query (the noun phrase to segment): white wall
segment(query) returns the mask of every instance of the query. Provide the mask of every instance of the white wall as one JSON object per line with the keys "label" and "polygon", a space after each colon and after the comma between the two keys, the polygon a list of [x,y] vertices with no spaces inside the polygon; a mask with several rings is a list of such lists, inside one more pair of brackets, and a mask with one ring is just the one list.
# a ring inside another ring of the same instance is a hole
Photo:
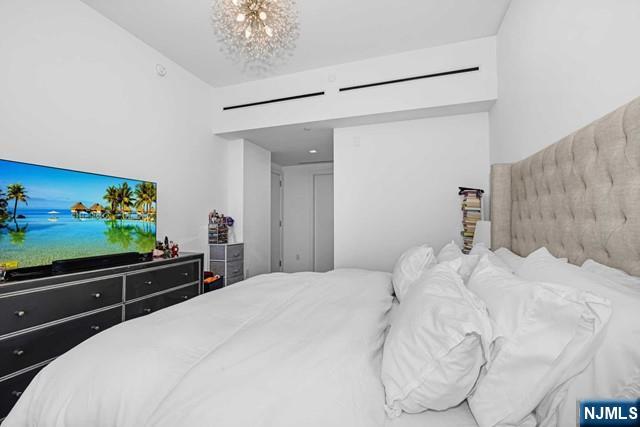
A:
{"label": "white wall", "polygon": [[[227,188],[226,195],[226,211],[223,210],[222,213],[233,218],[235,222],[233,227],[229,231],[229,243],[243,242],[244,208],[244,151],[245,141],[241,139],[237,140],[229,141],[226,150],[226,155],[215,162],[216,166],[219,163],[223,165],[222,167],[227,169],[226,175],[221,178],[226,181]],[[216,172],[212,171],[213,175],[217,176]]]}
{"label": "white wall", "polygon": [[488,113],[473,114],[337,129],[334,134],[335,226],[335,267],[353,267],[390,271],[399,255],[412,245],[427,243],[438,249],[452,239],[460,242],[461,216],[458,186],[488,188],[489,166],[489,144]]}
{"label": "white wall", "polygon": [[244,266],[247,279],[253,276],[270,272],[271,239],[270,235],[271,219],[271,153],[251,142],[244,140],[244,163],[243,167],[244,175],[243,184],[244,190],[243,195],[244,199],[242,233],[245,245],[244,258]]}
{"label": "white wall", "polygon": [[[496,100],[497,93],[495,37],[479,39],[349,63],[214,89],[213,130],[217,133],[222,133],[274,126],[415,110]],[[479,66],[481,71],[471,73],[454,75],[346,92],[338,92],[338,88],[366,83],[376,82],[470,67]],[[226,111],[222,111],[222,107],[290,96],[325,91],[325,96]]]}
{"label": "white wall", "polygon": [[[78,0],[2,0],[0,7],[0,156],[8,159],[154,181],[158,181],[158,236],[166,235],[180,243],[183,250],[207,251],[207,212],[213,208],[225,209],[226,163],[213,161],[225,152],[227,143],[211,136],[212,101],[210,87]],[[166,78],[157,77],[155,68],[158,62],[167,68]]]}
{"label": "white wall", "polygon": [[640,95],[640,2],[636,0],[513,0],[498,35],[498,100],[491,112],[491,162],[509,162],[519,160],[541,149]]}
{"label": "white wall", "polygon": [[285,272],[313,271],[313,228],[314,200],[313,175],[319,173],[333,173],[333,164],[329,163],[320,164],[288,166],[282,168],[283,174],[283,267]]}

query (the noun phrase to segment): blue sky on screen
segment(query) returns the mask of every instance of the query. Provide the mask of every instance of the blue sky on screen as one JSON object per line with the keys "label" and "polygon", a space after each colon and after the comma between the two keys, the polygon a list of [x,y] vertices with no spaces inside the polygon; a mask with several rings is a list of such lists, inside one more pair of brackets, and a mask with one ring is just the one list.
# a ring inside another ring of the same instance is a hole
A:
{"label": "blue sky on screen", "polygon": [[46,209],[67,210],[77,202],[81,202],[88,207],[94,203],[107,204],[103,198],[106,188],[111,185],[120,185],[124,182],[128,182],[129,186],[134,189],[136,185],[142,181],[112,177],[87,173],[21,163],[8,161],[0,159],[0,187],[6,193],[8,184],[21,183],[26,189],[29,197],[27,207],[34,209]]}

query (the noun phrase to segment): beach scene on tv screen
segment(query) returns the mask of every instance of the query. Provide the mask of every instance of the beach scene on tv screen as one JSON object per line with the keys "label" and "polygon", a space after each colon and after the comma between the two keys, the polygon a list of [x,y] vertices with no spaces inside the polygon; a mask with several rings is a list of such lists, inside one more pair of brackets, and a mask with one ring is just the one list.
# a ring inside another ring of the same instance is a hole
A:
{"label": "beach scene on tv screen", "polygon": [[0,265],[7,269],[30,267],[50,264],[54,261],[127,252],[149,253],[154,249],[156,238],[156,227],[157,191],[155,183],[60,169],[8,161],[0,159]]}

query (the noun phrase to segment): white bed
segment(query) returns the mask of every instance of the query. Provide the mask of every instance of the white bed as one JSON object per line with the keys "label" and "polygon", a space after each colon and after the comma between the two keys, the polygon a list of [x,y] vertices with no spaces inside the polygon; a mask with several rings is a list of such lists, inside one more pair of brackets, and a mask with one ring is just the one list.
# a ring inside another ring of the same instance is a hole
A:
{"label": "white bed", "polygon": [[4,423],[5,427],[30,425],[51,426],[186,426],[205,425],[228,426],[296,426],[305,425],[384,426],[383,392],[379,377],[381,352],[392,299],[390,276],[385,273],[351,270],[344,270],[325,274],[305,273],[261,276],[136,320],[119,325],[92,338],[53,362],[36,377]]}
{"label": "white bed", "polygon": [[429,412],[388,420],[384,411],[384,393],[380,378],[381,353],[393,300],[390,274],[360,270],[340,270],[324,274],[310,273],[264,275],[115,327],[92,338],[53,362],[36,377],[4,423],[3,427],[32,425],[45,426],[221,426],[347,426],[351,427],[476,426],[466,404],[445,412]]}

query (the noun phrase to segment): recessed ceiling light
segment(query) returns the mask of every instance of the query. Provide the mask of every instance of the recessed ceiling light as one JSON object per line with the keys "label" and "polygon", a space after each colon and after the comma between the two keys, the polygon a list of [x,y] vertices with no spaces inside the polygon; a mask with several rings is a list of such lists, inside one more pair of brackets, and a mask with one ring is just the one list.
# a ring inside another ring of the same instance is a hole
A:
{"label": "recessed ceiling light", "polygon": [[309,153],[314,154],[316,154],[318,151],[314,149],[310,150],[309,149]]}

